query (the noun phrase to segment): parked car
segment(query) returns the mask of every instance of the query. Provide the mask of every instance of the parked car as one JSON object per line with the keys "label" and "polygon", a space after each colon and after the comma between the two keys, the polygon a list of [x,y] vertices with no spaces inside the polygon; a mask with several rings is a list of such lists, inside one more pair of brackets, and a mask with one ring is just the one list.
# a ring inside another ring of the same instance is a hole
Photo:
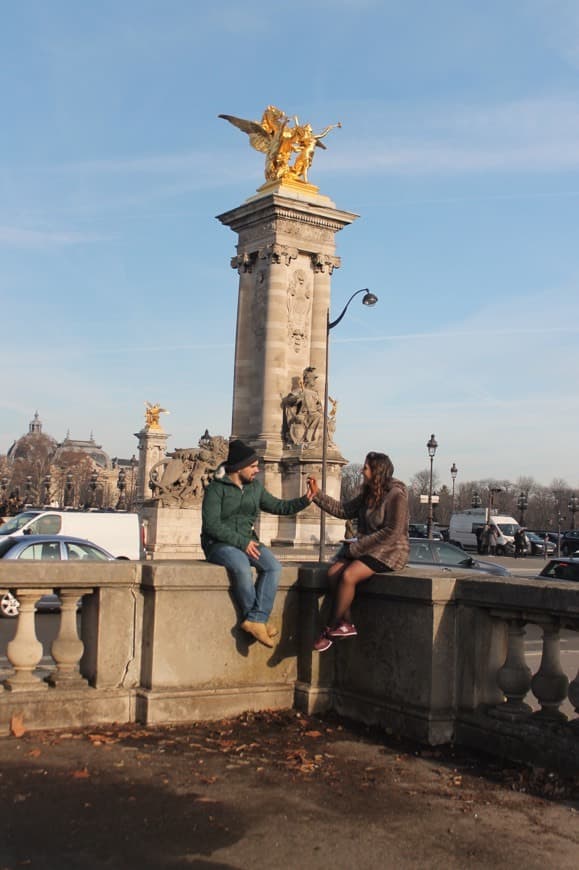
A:
{"label": "parked car", "polygon": [[542,538],[546,535],[549,541],[550,541],[554,544],[556,549],[560,538],[562,538],[561,534],[547,530],[538,529],[526,530],[526,534],[530,531]]}
{"label": "parked car", "polygon": [[415,569],[420,569],[436,567],[446,571],[455,571],[459,570],[461,574],[491,574],[497,576],[510,576],[510,572],[503,566],[497,563],[481,560],[468,555],[460,548],[443,541],[418,538],[410,538],[410,551],[408,567]]}
{"label": "parked car", "polygon": [[579,582],[579,558],[558,558],[550,559],[538,576],[540,578],[548,578],[558,580],[567,580]]}
{"label": "parked car", "polygon": [[569,530],[564,532],[561,537],[561,555],[566,556],[574,554],[579,548],[579,529],[575,529],[573,530]]}
{"label": "parked car", "polygon": [[[427,538],[427,533],[428,527],[426,523],[409,523],[409,536],[417,538]],[[443,536],[441,531],[433,524],[432,531],[432,539],[442,540]]]}
{"label": "parked car", "polygon": [[[73,537],[37,535],[7,537],[0,540],[0,559],[12,560],[33,561],[40,560],[55,561],[89,560],[93,561],[116,560],[109,552],[87,540]],[[0,590],[0,615],[7,617],[17,617],[20,606],[18,599],[7,590]],[[37,610],[53,610],[59,607],[59,598],[55,595],[46,595],[41,598],[37,604]]]}
{"label": "parked car", "polygon": [[[532,555],[544,555],[545,549],[545,537],[533,532],[525,531],[525,535],[529,543],[529,547],[528,551]],[[556,545],[547,539],[546,545],[547,551],[547,555],[551,555],[555,553],[556,549]]]}

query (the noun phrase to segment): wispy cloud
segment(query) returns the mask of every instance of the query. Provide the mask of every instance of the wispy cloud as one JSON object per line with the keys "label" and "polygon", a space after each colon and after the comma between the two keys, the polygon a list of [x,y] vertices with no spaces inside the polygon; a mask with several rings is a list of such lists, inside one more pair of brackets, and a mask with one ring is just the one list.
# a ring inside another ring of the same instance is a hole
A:
{"label": "wispy cloud", "polygon": [[100,242],[111,237],[90,233],[84,233],[73,231],[67,231],[44,229],[35,229],[19,227],[0,226],[0,246],[24,248],[48,248]]}
{"label": "wispy cloud", "polygon": [[[361,112],[370,112],[375,121],[371,131],[362,125],[355,141],[347,138],[347,128],[341,141],[317,162],[316,171],[323,172],[335,171],[424,174],[429,173],[463,174],[470,172],[501,172],[566,171],[579,169],[579,100],[555,97],[484,106],[474,109],[462,106],[424,106],[420,111],[404,112],[387,104],[362,107]],[[349,126],[357,126],[354,119]]]}
{"label": "wispy cloud", "polygon": [[551,326],[544,327],[500,328],[480,329],[476,330],[468,329],[460,329],[448,331],[396,334],[381,336],[371,336],[336,338],[336,343],[400,342],[418,340],[422,341],[429,340],[437,342],[443,339],[470,338],[483,338],[487,339],[505,337],[532,335],[567,334],[579,334],[579,326],[567,326],[561,327]]}

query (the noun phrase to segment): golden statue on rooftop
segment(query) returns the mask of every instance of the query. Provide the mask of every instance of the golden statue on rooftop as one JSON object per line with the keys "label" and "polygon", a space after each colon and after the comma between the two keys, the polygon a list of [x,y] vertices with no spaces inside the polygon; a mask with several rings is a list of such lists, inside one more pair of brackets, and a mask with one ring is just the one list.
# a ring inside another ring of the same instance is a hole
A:
{"label": "golden statue on rooftop", "polygon": [[145,414],[145,430],[162,431],[162,429],[159,418],[161,413],[169,413],[169,411],[161,407],[159,403],[151,403],[147,401],[145,404],[146,409]]}
{"label": "golden statue on rooftop", "polygon": [[[265,177],[268,182],[288,180],[308,183],[308,171],[311,166],[316,146],[325,150],[326,146],[321,141],[332,129],[341,127],[341,123],[329,125],[318,134],[314,133],[310,123],[300,124],[297,115],[291,119],[281,110],[271,105],[265,109],[260,122],[243,119],[230,115],[220,114],[219,117],[225,119],[248,135],[251,146],[266,155],[265,170]],[[294,163],[290,164],[291,159],[295,155]]]}

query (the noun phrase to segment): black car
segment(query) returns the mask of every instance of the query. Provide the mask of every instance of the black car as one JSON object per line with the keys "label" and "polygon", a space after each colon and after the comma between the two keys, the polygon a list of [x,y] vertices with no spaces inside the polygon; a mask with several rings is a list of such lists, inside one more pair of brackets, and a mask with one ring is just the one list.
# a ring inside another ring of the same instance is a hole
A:
{"label": "black car", "polygon": [[549,557],[554,554],[556,550],[556,544],[547,538],[546,544],[545,541],[545,537],[530,531],[525,531],[525,535],[528,541],[531,555],[536,555],[543,556],[545,552],[545,545],[546,547],[546,553]]}
{"label": "black car", "polygon": [[[428,536],[427,532],[428,528],[427,523],[409,523],[409,537],[414,538],[427,538]],[[432,530],[432,539],[442,540],[444,535],[433,525]]]}
{"label": "black car", "polygon": [[540,578],[548,578],[558,580],[567,580],[579,582],[579,558],[554,558],[548,562],[538,576]]}
{"label": "black car", "polygon": [[574,554],[579,548],[579,529],[569,530],[564,532],[561,537],[560,551],[563,556],[568,556]]}
{"label": "black car", "polygon": [[557,547],[559,541],[562,535],[556,532],[540,529],[528,529],[525,533],[532,532],[542,538],[547,536],[548,540],[552,543]]}

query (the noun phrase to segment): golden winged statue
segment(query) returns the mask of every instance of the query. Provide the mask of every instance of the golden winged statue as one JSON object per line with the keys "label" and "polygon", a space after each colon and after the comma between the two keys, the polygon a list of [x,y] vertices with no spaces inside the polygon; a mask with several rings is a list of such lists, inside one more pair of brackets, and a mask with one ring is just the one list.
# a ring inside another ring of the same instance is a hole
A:
{"label": "golden winged statue", "polygon": [[[248,135],[251,146],[266,155],[265,174],[266,181],[277,181],[289,179],[308,182],[308,171],[312,164],[315,147],[326,148],[321,140],[333,129],[341,127],[341,123],[329,125],[317,135],[310,124],[300,124],[296,115],[291,119],[281,110],[269,104],[264,111],[261,121],[248,120],[225,114],[217,116],[226,120]],[[290,166],[290,160],[296,155],[294,163]]]}
{"label": "golden winged statue", "polygon": [[161,413],[171,413],[166,409],[162,408],[159,403],[151,403],[147,401],[145,404],[146,409],[145,414],[145,428],[148,430],[153,430],[162,431],[159,418]]}

